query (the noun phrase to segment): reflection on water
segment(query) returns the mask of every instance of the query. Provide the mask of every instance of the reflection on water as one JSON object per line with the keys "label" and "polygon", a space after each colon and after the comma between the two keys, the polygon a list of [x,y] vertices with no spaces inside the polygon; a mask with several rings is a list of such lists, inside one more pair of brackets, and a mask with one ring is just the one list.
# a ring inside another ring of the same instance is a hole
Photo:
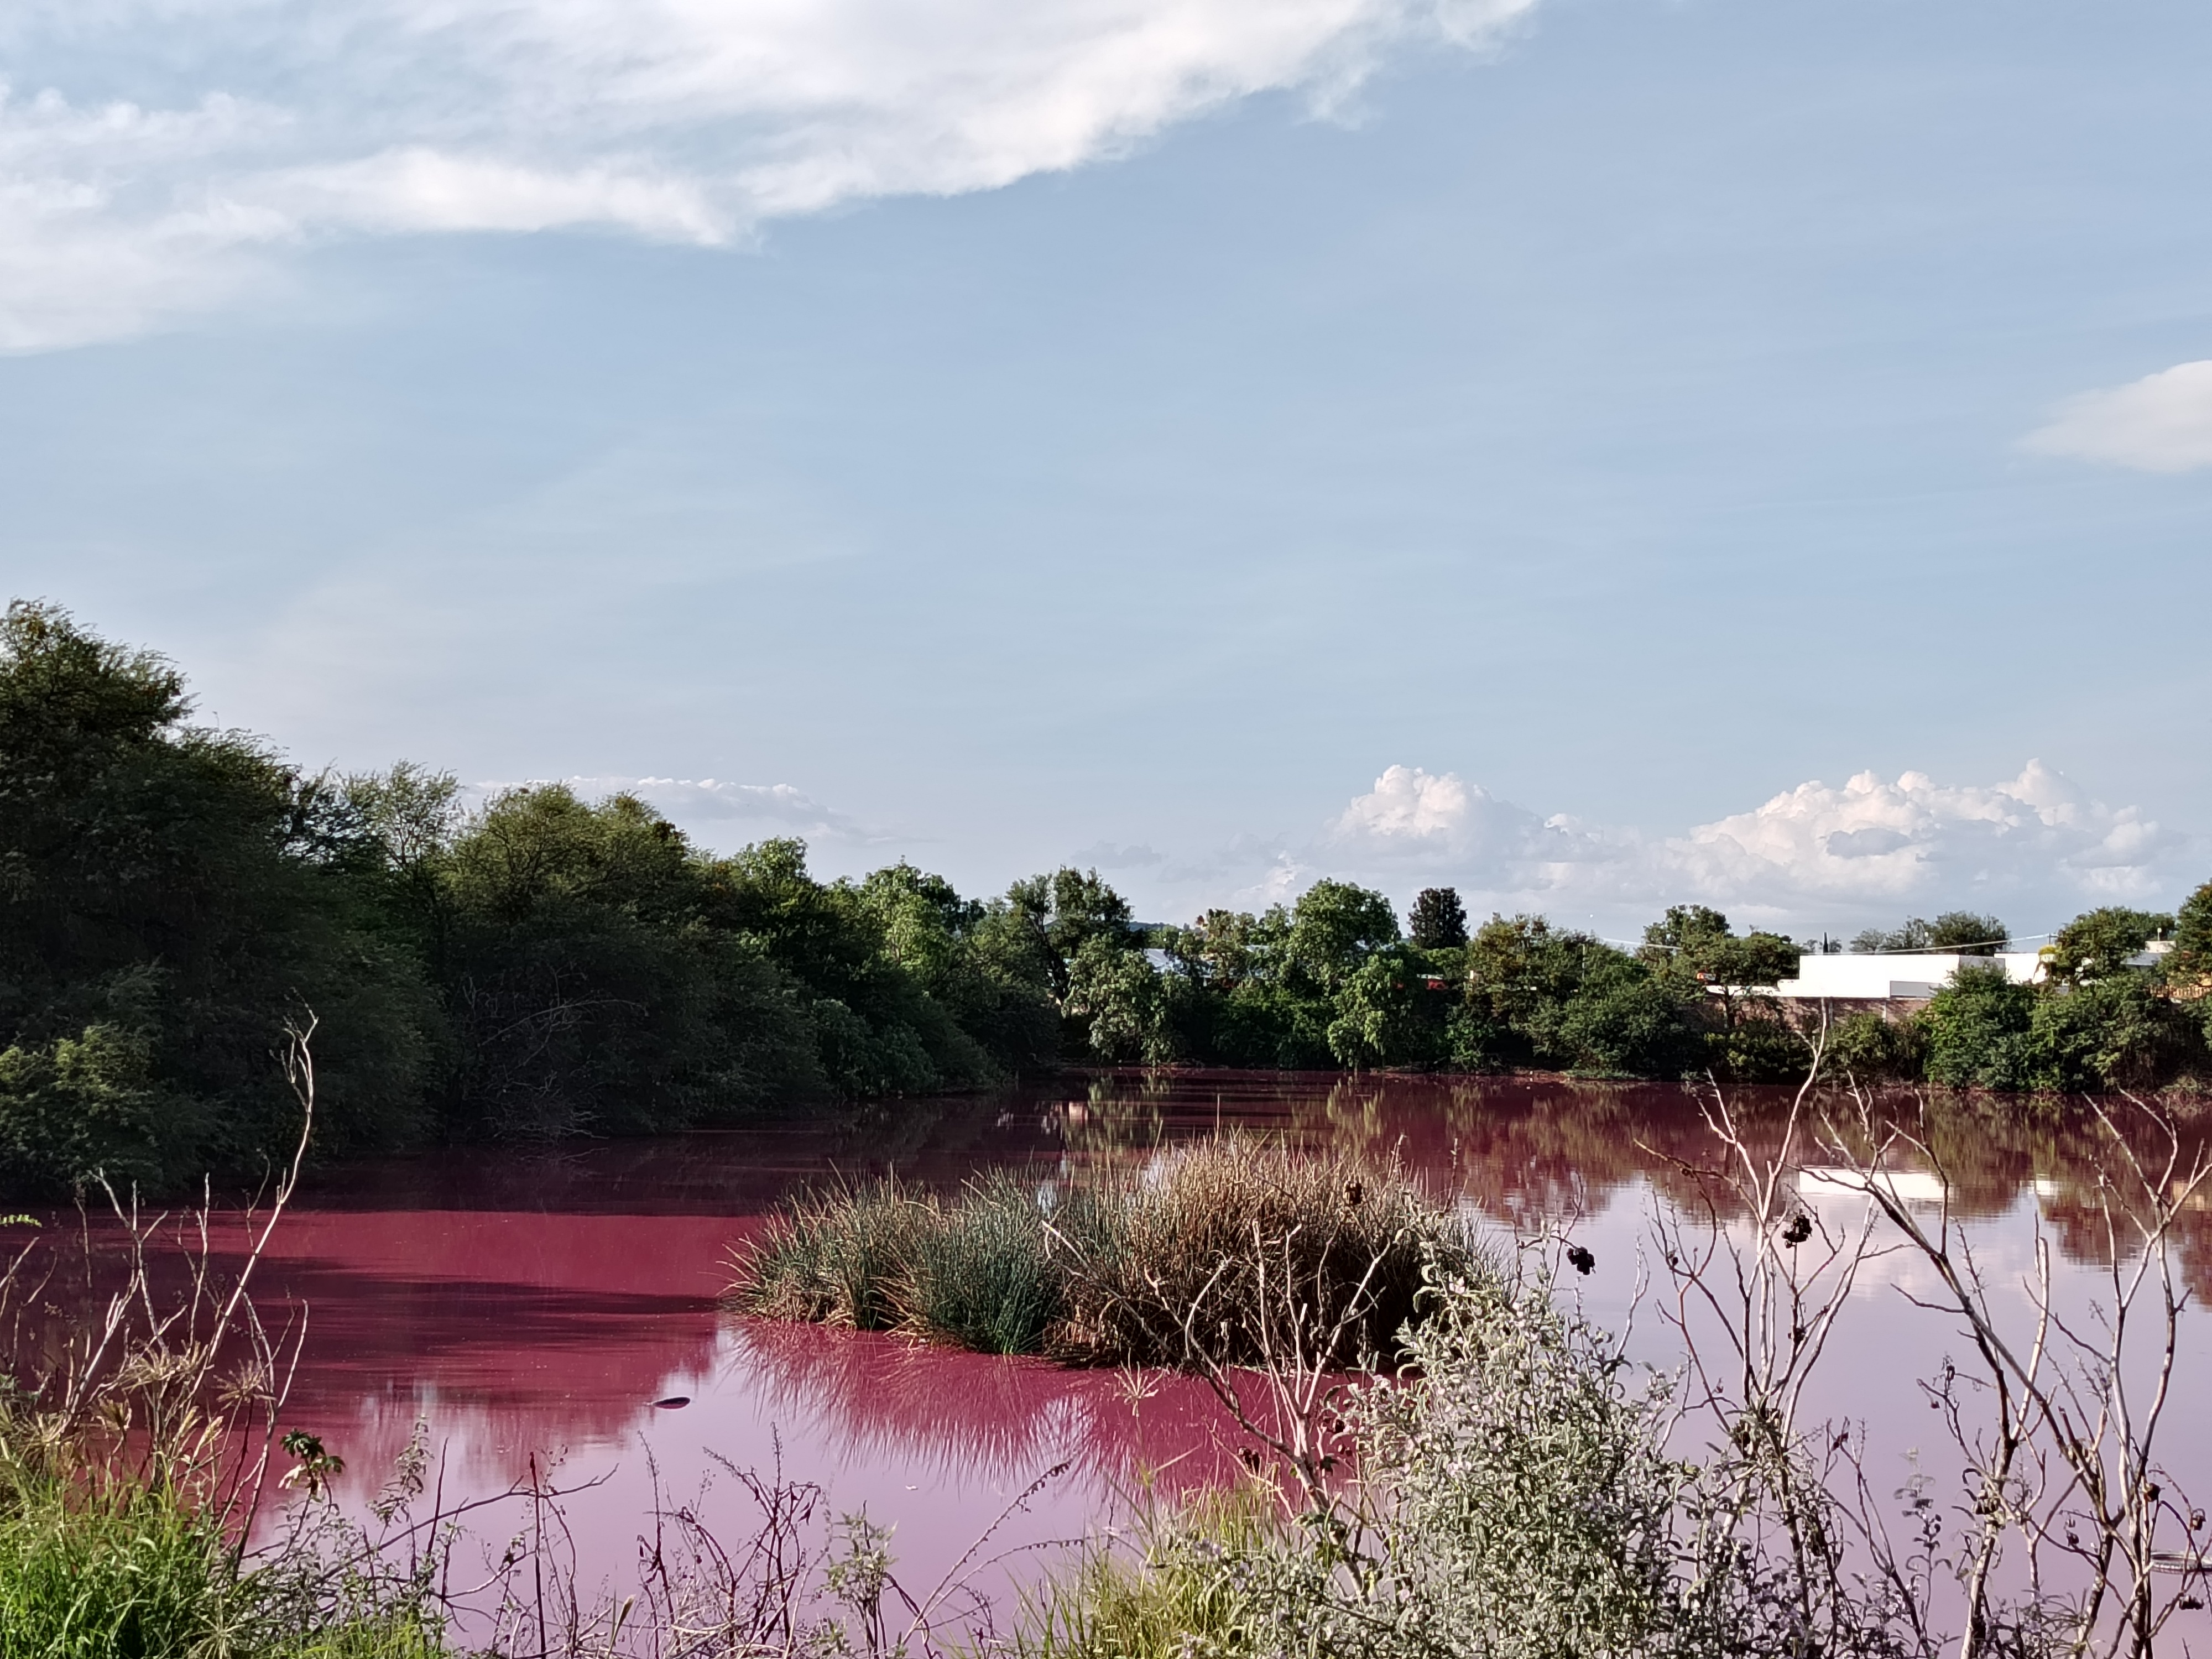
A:
{"label": "reflection on water", "polygon": [[[1220,1477],[1234,1457],[1219,1413],[1201,1387],[917,1348],[894,1339],[738,1321],[716,1308],[728,1253],[794,1182],[896,1167],[905,1178],[950,1183],[987,1164],[1028,1166],[1042,1180],[1231,1128],[1391,1158],[1504,1229],[1562,1225],[1597,1252],[1599,1272],[1573,1287],[1601,1321],[1626,1319],[1652,1201],[1692,1209],[1713,1197],[1692,1171],[1715,1156],[1698,1095],[1685,1087],[1559,1081],[1128,1073],[988,1099],[901,1103],[850,1131],[757,1130],[601,1145],[552,1154],[476,1150],[391,1161],[324,1176],[280,1231],[258,1291],[265,1317],[307,1324],[291,1415],[346,1456],[354,1497],[365,1493],[424,1419],[452,1498],[498,1489],[549,1457],[572,1480],[607,1477],[574,1519],[587,1557],[616,1570],[650,1503],[643,1452],[678,1491],[711,1466],[710,1452],[829,1486],[833,1504],[899,1522],[899,1554],[922,1577],[955,1560],[1043,1470],[1067,1468],[1001,1530],[999,1545],[1080,1534],[1113,1493],[1147,1477],[1174,1486]],[[2110,1246],[2100,1204],[2100,1128],[2087,1111],[2039,1102],[1899,1102],[1941,1167],[1899,1169],[1900,1196],[1948,1204],[1997,1279],[2027,1261],[2039,1224],[2075,1272],[2079,1297]],[[1890,1429],[1899,1456],[1926,1428],[1912,1379],[1940,1367],[1949,1330],[1905,1304],[1912,1264],[1896,1257],[1863,1281],[1857,1339],[1838,1352],[1826,1407]],[[100,1302],[112,1230],[91,1229],[92,1261],[78,1259],[75,1218],[47,1235],[53,1318],[81,1316]],[[2187,1213],[2179,1254],[2191,1289],[2212,1296],[2212,1208]],[[1735,1101],[1753,1148],[1778,1145],[1788,1093],[1750,1091]],[[242,1237],[234,1228],[216,1245],[234,1261]],[[679,1394],[692,1403],[672,1412],[652,1402]]]}

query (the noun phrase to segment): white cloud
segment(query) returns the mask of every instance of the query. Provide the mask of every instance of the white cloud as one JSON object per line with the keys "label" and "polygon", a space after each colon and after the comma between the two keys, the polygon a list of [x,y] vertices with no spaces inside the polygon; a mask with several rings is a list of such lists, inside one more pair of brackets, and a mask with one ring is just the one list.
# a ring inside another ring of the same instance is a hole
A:
{"label": "white cloud", "polygon": [[2062,404],[2051,422],[2027,437],[2025,447],[2040,453],[2156,472],[2179,472],[2212,465],[2212,359],[2185,362],[2118,387],[2087,393]]}
{"label": "white cloud", "polygon": [[1486,887],[1533,890],[1571,881],[1571,872],[1617,863],[1636,847],[1632,836],[1585,826],[1564,814],[1544,817],[1450,775],[1393,764],[1377,779],[1372,791],[1355,798],[1328,829],[1324,844],[1338,856],[1418,867],[1452,867],[1465,871]]}
{"label": "white cloud", "polygon": [[[0,21],[0,70],[31,95],[0,99],[0,349],[46,348],[124,334],[234,291],[271,247],[332,234],[611,228],[667,240],[716,245],[743,236],[761,220],[883,195],[975,191],[1112,155],[1184,118],[1264,90],[1302,88],[1324,104],[1354,88],[1387,51],[1420,40],[1480,47],[1534,5],[1535,0],[28,0]],[[67,80],[89,62],[131,95],[72,102]]]}
{"label": "white cloud", "polygon": [[1665,844],[1662,867],[1680,872],[1700,896],[1723,893],[1749,902],[1784,905],[1829,899],[1966,904],[1980,895],[2023,894],[2040,888],[2096,902],[2147,897],[2155,893],[2164,861],[2187,844],[2130,807],[2113,809],[2090,799],[2063,775],[2033,760],[2014,780],[1986,787],[1939,785],[1924,774],[1907,771],[1892,783],[1863,772],[1838,789],[1812,781],[1776,796],[1755,810],[1702,825]]}
{"label": "white cloud", "polygon": [[2051,925],[2091,904],[2155,901],[2203,877],[2185,866],[2193,843],[2129,808],[2099,804],[2053,769],[2032,760],[2016,777],[1993,785],[1942,785],[1916,771],[1889,780],[1863,772],[1838,787],[1808,781],[1753,807],[1668,836],[1536,814],[1454,775],[1395,764],[1304,848],[1255,849],[1240,877],[1221,871],[1213,882],[1272,899],[1302,889],[1322,873],[1367,880],[1403,896],[1415,885],[1449,882],[1473,908],[1547,911],[1563,919],[1648,917],[1668,902],[1705,902],[1729,911],[1736,920],[1806,929],[1839,923],[1856,925],[1960,906],[2008,908],[2007,919],[2025,929]]}

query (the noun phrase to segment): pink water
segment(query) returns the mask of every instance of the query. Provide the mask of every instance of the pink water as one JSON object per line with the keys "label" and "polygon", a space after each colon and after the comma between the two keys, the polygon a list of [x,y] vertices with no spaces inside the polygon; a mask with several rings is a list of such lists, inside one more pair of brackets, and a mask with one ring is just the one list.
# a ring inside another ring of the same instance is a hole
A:
{"label": "pink water", "polygon": [[[565,1504],[585,1579],[620,1581],[659,1492],[683,1500],[709,1481],[732,1525],[744,1506],[715,1456],[823,1486],[831,1512],[862,1510],[892,1527],[900,1578],[918,1592],[982,1560],[985,1589],[1045,1558],[1036,1547],[1085,1535],[1137,1484],[1214,1481],[1233,1467],[1238,1438],[1201,1386],[921,1348],[894,1338],[743,1321],[717,1309],[729,1254],[796,1182],[896,1165],[903,1177],[951,1182],[984,1165],[1018,1165],[1054,1181],[1077,1164],[1237,1126],[1393,1155],[1503,1231],[1559,1230],[1595,1253],[1595,1271],[1567,1281],[1600,1322],[1618,1327],[1650,1272],[1654,1207],[1690,1203],[1696,1188],[1678,1167],[1713,1156],[1697,1099],[1681,1088],[1534,1082],[1130,1073],[1065,1083],[998,1100],[899,1103],[864,1131],[744,1130],[540,1154],[470,1148],[331,1172],[310,1186],[277,1234],[256,1294],[266,1318],[307,1321],[289,1416],[346,1458],[340,1497],[356,1502],[375,1489],[421,1420],[448,1502],[495,1492],[537,1474],[582,1490]],[[2015,1107],[1948,1133],[1951,1207],[1965,1218],[2002,1307],[2025,1314],[2019,1283],[2039,1226],[2056,1242],[2065,1304],[2082,1312],[2096,1292],[2101,1243],[2088,1222],[2081,1127],[2054,1120],[2027,1129]],[[1919,1381],[1963,1349],[1951,1321],[1911,1307],[1903,1292],[1927,1287],[1927,1270],[1901,1254],[1869,1267],[1823,1368],[1816,1408],[1866,1422],[1877,1479],[1905,1478],[1911,1453],[1941,1450]],[[2212,1318],[2187,1328],[2169,1461],[2186,1487],[2212,1492]],[[2212,1289],[2212,1212],[2188,1214],[2180,1253],[2196,1291]],[[1678,1357],[1648,1302],[1638,1315],[1638,1351],[1656,1364]],[[493,1554],[520,1518],[492,1511],[477,1523]]]}

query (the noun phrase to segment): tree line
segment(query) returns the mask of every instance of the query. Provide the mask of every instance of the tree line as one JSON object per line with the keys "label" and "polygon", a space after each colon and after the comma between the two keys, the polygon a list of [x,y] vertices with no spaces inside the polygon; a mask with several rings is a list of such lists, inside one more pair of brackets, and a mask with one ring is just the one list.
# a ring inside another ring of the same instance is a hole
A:
{"label": "tree line", "polygon": [[[1470,927],[1450,889],[1423,892],[1403,928],[1383,894],[1333,879],[1259,915],[1213,909],[1188,927],[1145,927],[1097,872],[1060,868],[980,900],[903,861],[857,880],[815,878],[799,840],[767,840],[726,857],[706,851],[633,796],[587,803],[561,785],[522,787],[465,811],[454,779],[409,764],[356,776],[301,770],[252,735],[195,726],[183,678],[162,658],[105,641],[53,606],[16,602],[0,632],[0,1187],[56,1191],[99,1172],[155,1189],[213,1170],[249,1170],[291,1133],[291,1104],[270,1057],[289,1022],[316,1017],[324,1156],[437,1141],[665,1132],[775,1109],[981,1086],[1073,1061],[1300,1067],[1557,1068],[1619,1076],[1784,1078],[1805,1063],[1802,1038],[1771,1004],[1736,992],[1794,973],[1798,946],[1700,907],[1674,908],[1631,950],[1526,915]],[[2173,919],[2098,911],[2054,988],[1960,987],[1918,1023],[1851,1028],[1837,1046],[1871,1071],[2010,1088],[2206,1073],[2201,982],[2212,978],[2212,884]],[[2111,967],[2153,932],[2179,930],[2162,977]]]}

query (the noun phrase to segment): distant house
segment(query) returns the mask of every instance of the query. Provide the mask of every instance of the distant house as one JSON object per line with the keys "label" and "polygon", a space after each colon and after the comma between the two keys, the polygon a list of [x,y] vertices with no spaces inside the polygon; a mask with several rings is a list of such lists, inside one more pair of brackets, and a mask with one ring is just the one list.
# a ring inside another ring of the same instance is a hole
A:
{"label": "distant house", "polygon": [[[1801,957],[1797,978],[1781,981],[1771,988],[1747,988],[1747,994],[1802,1001],[1889,1003],[1927,1000],[1965,966],[2000,967],[2014,983],[2036,983],[2046,975],[2045,957],[2041,951],[2008,951],[1989,955],[1934,952],[1808,954]],[[2145,951],[2127,960],[2130,967],[2150,968],[2172,948],[2171,940],[2153,940]]]}
{"label": "distant house", "polygon": [[1805,1001],[1893,1002],[1928,1000],[1964,966],[2000,967],[2014,983],[2033,983],[2044,975],[2044,963],[2039,951],[2013,951],[1982,956],[1948,952],[1812,954],[1801,956],[1797,978],[1777,983],[1770,994],[1779,998]]}

